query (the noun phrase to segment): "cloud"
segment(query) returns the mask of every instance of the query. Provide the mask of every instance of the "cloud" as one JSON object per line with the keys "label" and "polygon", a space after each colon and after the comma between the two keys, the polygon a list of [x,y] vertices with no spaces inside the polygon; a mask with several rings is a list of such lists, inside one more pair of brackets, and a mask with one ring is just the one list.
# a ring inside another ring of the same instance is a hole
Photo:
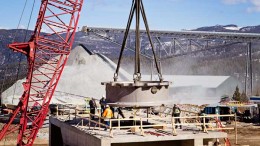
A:
{"label": "cloud", "polygon": [[241,3],[245,3],[249,0],[222,0],[223,3],[227,4],[231,4],[232,5]]}
{"label": "cloud", "polygon": [[25,29],[27,28],[23,25],[21,25],[17,28],[20,29]]}
{"label": "cloud", "polygon": [[[41,32],[49,33],[53,33],[53,30],[51,30],[48,26],[44,25],[43,26],[41,29]],[[54,27],[52,28],[57,32],[62,31],[58,28],[54,28]]]}
{"label": "cloud", "polygon": [[250,0],[250,2],[253,6],[248,8],[247,11],[250,12],[260,12],[260,1],[258,0]]}
{"label": "cloud", "polygon": [[224,4],[233,5],[244,3],[249,3],[247,4],[252,5],[247,8],[247,12],[260,12],[260,0],[222,0],[222,1]]}

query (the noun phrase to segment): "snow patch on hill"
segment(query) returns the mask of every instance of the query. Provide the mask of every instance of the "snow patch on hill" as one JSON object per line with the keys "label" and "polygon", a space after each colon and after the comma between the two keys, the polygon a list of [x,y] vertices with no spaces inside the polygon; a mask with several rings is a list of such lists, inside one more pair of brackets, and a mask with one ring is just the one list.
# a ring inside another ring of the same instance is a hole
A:
{"label": "snow patch on hill", "polygon": [[243,27],[234,26],[231,26],[227,27],[223,27],[228,30],[238,31]]}

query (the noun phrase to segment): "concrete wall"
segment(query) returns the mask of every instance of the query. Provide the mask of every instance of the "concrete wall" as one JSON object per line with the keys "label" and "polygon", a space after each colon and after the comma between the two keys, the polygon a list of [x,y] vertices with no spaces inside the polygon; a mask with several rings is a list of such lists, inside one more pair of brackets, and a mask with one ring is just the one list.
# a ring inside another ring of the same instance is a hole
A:
{"label": "concrete wall", "polygon": [[53,125],[55,124],[50,124],[49,129],[50,133],[49,134],[50,138],[49,143],[50,146],[56,146],[61,145],[61,146],[65,145],[63,143],[63,139],[61,131],[61,128],[57,126]]}
{"label": "concrete wall", "polygon": [[80,130],[75,127],[69,125],[65,123],[61,122],[56,119],[52,118],[50,118],[50,132],[51,130],[50,139],[50,146],[110,146],[110,140],[105,138],[103,140],[102,138],[100,139],[92,135],[88,134],[83,131]]}

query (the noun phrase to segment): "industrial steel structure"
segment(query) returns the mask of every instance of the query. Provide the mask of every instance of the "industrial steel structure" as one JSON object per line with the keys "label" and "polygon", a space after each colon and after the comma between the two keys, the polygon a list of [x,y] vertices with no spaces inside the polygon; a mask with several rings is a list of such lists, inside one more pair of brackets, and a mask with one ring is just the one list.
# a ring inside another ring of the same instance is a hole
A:
{"label": "industrial steel structure", "polygon": [[[196,31],[163,31],[151,30],[150,32],[152,36],[178,38],[185,38],[190,39],[194,38],[199,39],[209,39],[207,40],[215,39],[234,40],[238,41],[247,42],[251,42],[260,41],[260,34],[252,33],[244,33],[224,32],[216,32]],[[124,29],[112,28],[108,28],[86,27],[90,32],[109,32],[120,33],[124,33],[125,31]],[[141,35],[143,35],[147,33],[143,30],[140,30]],[[134,30],[130,30],[130,32],[134,32]]]}
{"label": "industrial steel structure", "polygon": [[[165,59],[176,57],[180,57],[189,55],[191,56],[212,50],[224,50],[230,46],[241,45],[246,47],[243,51],[236,52],[246,54],[246,64],[245,87],[244,89],[247,94],[252,94],[253,90],[253,80],[252,53],[259,51],[252,49],[252,44],[260,42],[260,34],[254,33],[246,33],[224,32],[217,32],[195,31],[163,31],[151,30],[150,33],[154,40],[156,46],[155,48],[156,52],[159,57],[158,59],[159,63]],[[82,31],[87,33],[89,35],[93,35],[100,38],[118,45],[119,43],[115,41],[116,36],[122,35],[125,31],[124,29],[110,28],[103,28],[91,27],[83,26]],[[143,49],[143,52],[141,49],[141,55],[151,60],[153,59],[153,56],[148,53]],[[166,44],[161,38],[167,38],[167,41],[170,42],[170,46],[165,48]],[[140,35],[145,38],[146,34],[147,34],[145,30],[140,30]],[[134,35],[134,30],[129,30],[129,36]],[[126,46],[127,50],[134,51],[130,46]],[[214,59],[213,55],[211,59]]]}

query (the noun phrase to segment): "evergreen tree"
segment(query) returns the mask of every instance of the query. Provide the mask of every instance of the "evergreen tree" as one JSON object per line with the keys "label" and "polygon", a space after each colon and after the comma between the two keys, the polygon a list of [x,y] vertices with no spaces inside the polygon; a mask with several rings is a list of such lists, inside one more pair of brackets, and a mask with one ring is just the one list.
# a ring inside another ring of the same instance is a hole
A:
{"label": "evergreen tree", "polygon": [[240,101],[241,95],[239,91],[239,87],[237,85],[235,91],[233,95],[233,100]]}
{"label": "evergreen tree", "polygon": [[245,92],[244,91],[241,95],[240,100],[242,102],[248,102],[249,100]]}

